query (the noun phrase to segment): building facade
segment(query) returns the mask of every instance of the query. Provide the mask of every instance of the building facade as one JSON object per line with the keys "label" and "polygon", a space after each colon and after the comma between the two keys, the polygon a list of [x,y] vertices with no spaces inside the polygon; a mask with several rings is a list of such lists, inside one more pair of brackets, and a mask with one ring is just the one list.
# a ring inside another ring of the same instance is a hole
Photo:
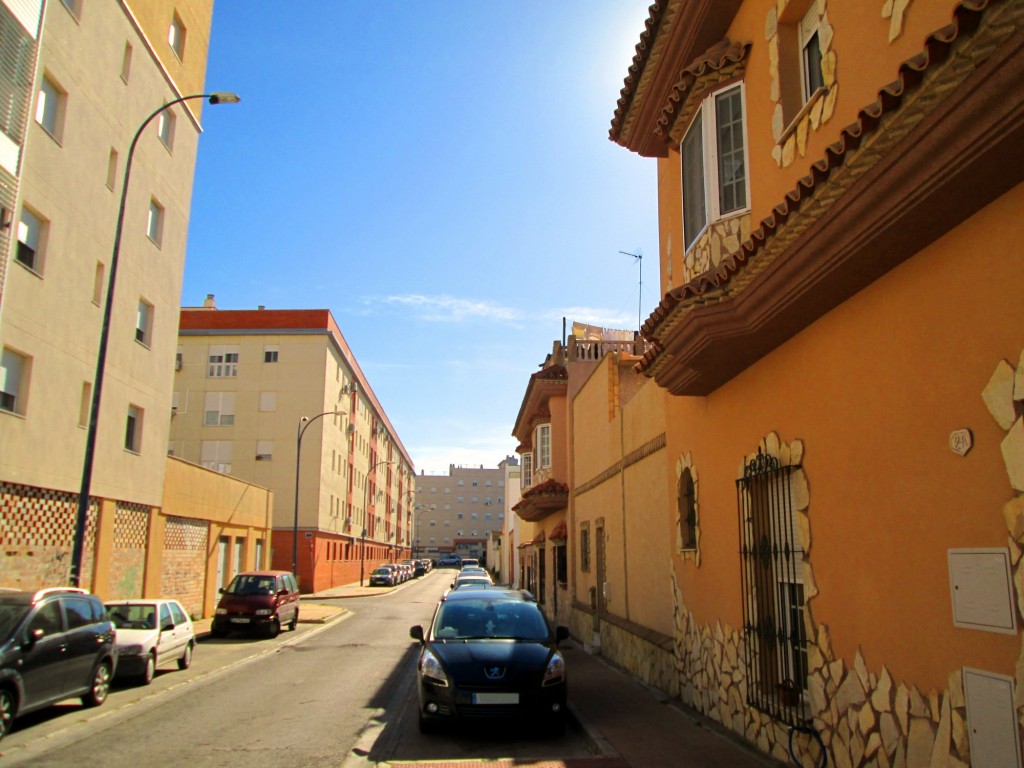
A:
{"label": "building facade", "polygon": [[[74,533],[101,332],[110,285],[113,243],[129,145],[147,117],[174,99],[203,93],[212,10],[212,0],[26,1],[0,3],[0,49],[13,66],[1,75],[11,107],[0,130],[0,262],[0,502],[5,580],[23,585],[66,581]],[[197,98],[167,109],[139,135],[127,195],[96,439],[81,577],[82,586],[95,586],[97,539],[105,509],[127,510],[120,517],[133,530],[150,531],[150,525],[127,520],[157,514],[164,502],[168,437],[178,313],[202,101]]]}
{"label": "building facade", "polygon": [[450,466],[447,475],[427,475],[422,473],[415,478],[416,494],[415,528],[413,545],[416,556],[434,558],[450,553],[485,560],[487,551],[487,543],[493,531],[500,531],[505,518],[505,467],[514,457],[507,458],[496,468]]}
{"label": "building facade", "polygon": [[[789,743],[801,764],[870,765],[1020,766],[1024,648],[1020,631],[1024,502],[1024,254],[1013,232],[1024,201],[1024,4],[1013,1],[876,3],[841,0],[671,0],[651,7],[613,119],[611,139],[658,164],[661,302],[641,330],[650,347],[633,369],[604,362],[573,402],[575,577],[606,597],[602,652],[614,641],[617,661],[781,760],[789,759]],[[623,474],[624,498],[591,499],[590,475],[615,457],[599,454],[619,429],[624,451],[653,450],[661,473],[641,467]],[[671,612],[623,614],[647,569],[655,574],[648,588],[671,597]],[[611,398],[621,406],[621,421],[600,425]],[[638,561],[629,541],[645,536],[648,556]],[[595,542],[593,525],[601,514],[607,523]],[[642,518],[651,504],[662,514]]]}
{"label": "building facade", "polygon": [[276,568],[295,570],[304,592],[320,590],[357,581],[377,564],[409,556],[412,544],[413,464],[329,310],[217,310],[212,294],[202,307],[181,309],[169,448],[172,455],[274,490],[272,562]]}

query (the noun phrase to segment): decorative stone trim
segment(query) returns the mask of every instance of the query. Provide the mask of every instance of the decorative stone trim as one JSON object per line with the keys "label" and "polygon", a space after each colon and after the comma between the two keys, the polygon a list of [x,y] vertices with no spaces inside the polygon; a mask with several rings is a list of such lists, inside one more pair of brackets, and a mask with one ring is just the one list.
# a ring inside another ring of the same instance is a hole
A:
{"label": "decorative stone trim", "polygon": [[749,238],[751,231],[751,216],[749,212],[712,222],[697,239],[689,251],[685,254],[683,262],[683,284],[702,274],[717,268],[724,258],[738,251],[741,243]]}
{"label": "decorative stone trim", "polygon": [[766,19],[765,34],[769,50],[770,72],[770,97],[775,105],[772,122],[772,131],[776,145],[772,151],[772,156],[781,168],[788,167],[796,158],[805,156],[808,136],[831,118],[838,93],[838,84],[836,79],[837,55],[832,48],[833,30],[828,20],[826,9],[827,0],[812,0],[812,8],[816,3],[819,20],[818,38],[822,57],[821,64],[824,92],[820,91],[809,99],[806,108],[801,110],[787,125],[785,119],[779,69],[780,56],[779,19],[792,0],[778,0],[777,5],[770,10]]}
{"label": "decorative stone trim", "polygon": [[701,536],[699,505],[699,478],[690,453],[686,453],[679,458],[676,463],[676,474],[677,486],[685,470],[689,469],[694,489],[693,498],[693,503],[695,519],[694,527],[695,535],[695,545],[691,548],[684,547],[682,532],[683,522],[682,513],[677,502],[676,509],[677,513],[675,522],[676,538],[676,549],[683,561],[692,561],[699,568],[701,564],[700,548]]}
{"label": "decorative stone trim", "polygon": [[[982,397],[989,412],[1001,428],[1007,432],[1000,446],[1010,483],[1013,489],[1019,493],[1024,493],[1024,352],[1023,350],[1016,368],[1006,361],[1000,361],[982,393]],[[1009,515],[1007,521],[1012,535],[1017,536],[1016,531],[1023,526],[1017,522],[1011,523]],[[1024,583],[1023,579],[1017,583],[1019,587]],[[1024,542],[1023,536],[1017,542]]]}
{"label": "decorative stone trim", "polygon": [[882,18],[886,19],[890,19],[889,40],[890,43],[897,39],[903,32],[904,24],[904,15],[913,0],[885,0],[882,9]]}

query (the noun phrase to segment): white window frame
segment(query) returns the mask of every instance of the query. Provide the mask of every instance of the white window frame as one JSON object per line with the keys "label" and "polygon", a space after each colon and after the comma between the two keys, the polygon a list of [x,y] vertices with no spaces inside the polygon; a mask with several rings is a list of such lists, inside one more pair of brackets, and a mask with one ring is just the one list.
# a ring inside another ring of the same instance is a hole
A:
{"label": "white window frame", "polygon": [[48,73],[44,72],[37,92],[36,99],[35,121],[52,137],[59,142],[61,138],[66,108],[67,94],[60,86]]}
{"label": "white window frame", "polygon": [[128,452],[141,455],[144,415],[144,409],[131,403],[127,410],[125,429],[125,436],[124,449]]}
{"label": "white window frame", "polygon": [[183,60],[187,36],[187,29],[178,14],[174,13],[168,29],[168,43],[171,49],[179,60]]}
{"label": "white window frame", "polygon": [[[818,3],[812,3],[811,7],[800,22],[798,26],[798,37],[802,103],[806,104],[823,83],[822,78],[820,41],[820,18],[818,14]],[[818,59],[813,68],[809,66],[810,60],[808,46],[816,39],[818,46]],[[815,74],[821,83],[812,88],[811,76]]]}
{"label": "white window frame", "polygon": [[161,246],[166,212],[164,207],[155,198],[151,198],[147,216],[147,236],[157,247]]}
{"label": "white window frame", "polygon": [[173,145],[176,125],[176,116],[171,109],[166,109],[159,114],[157,121],[157,135],[161,142],[169,151],[173,149]]}
{"label": "white window frame", "polygon": [[274,444],[272,440],[257,440],[256,459],[258,461],[273,461],[273,450]]}
{"label": "white window frame", "polygon": [[39,276],[44,273],[46,245],[49,221],[27,206],[23,205],[17,226],[17,242],[15,248],[15,261]]}
{"label": "white window frame", "polygon": [[[705,97],[700,108],[685,133],[679,147],[685,252],[690,251],[710,225],[720,220],[742,214],[750,211],[750,185],[749,144],[747,130],[745,84],[741,81],[716,90]],[[722,210],[719,161],[718,100],[738,90],[740,98],[743,151],[743,204],[727,210]],[[686,231],[687,191],[686,145],[689,139],[699,137],[701,141],[700,152],[702,180],[702,193],[704,210],[703,223],[689,237]]]}
{"label": "white window frame", "polygon": [[279,347],[275,345],[269,345],[264,347],[263,363],[270,364],[277,363],[279,358]]}
{"label": "white window frame", "polygon": [[235,422],[235,392],[206,392],[204,398],[204,409],[203,426],[233,426]]}
{"label": "white window frame", "polygon": [[0,353],[0,411],[24,416],[26,410],[26,396],[31,368],[31,358],[5,346]]}
{"label": "white window frame", "polygon": [[208,353],[207,378],[230,378],[237,377],[237,369],[239,358],[239,350],[237,346],[211,346]]}
{"label": "white window frame", "polygon": [[535,440],[535,456],[537,460],[536,469],[545,469],[551,466],[551,424],[543,424],[536,427]]}
{"label": "white window frame", "polygon": [[225,474],[231,474],[232,466],[232,454],[233,442],[229,440],[220,440],[212,441],[202,440],[200,447],[200,466]]}
{"label": "white window frame", "polygon": [[137,311],[137,317],[135,331],[135,341],[147,347],[151,347],[154,309],[154,306],[141,297],[138,302]]}
{"label": "white window frame", "polygon": [[522,485],[523,489],[529,488],[532,484],[532,453],[524,453],[522,456]]}

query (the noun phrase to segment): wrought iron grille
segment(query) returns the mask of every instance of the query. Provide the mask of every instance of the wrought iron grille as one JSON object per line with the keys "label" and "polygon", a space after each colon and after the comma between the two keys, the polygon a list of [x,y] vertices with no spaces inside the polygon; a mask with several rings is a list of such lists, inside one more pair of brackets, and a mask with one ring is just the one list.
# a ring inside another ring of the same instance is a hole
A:
{"label": "wrought iron grille", "polygon": [[781,466],[777,458],[766,455],[759,449],[758,454],[744,466],[744,476],[737,481],[743,621],[748,704],[786,724],[795,725],[808,721],[807,690],[807,646],[804,620],[803,555],[795,523],[792,505],[791,479],[794,466]]}

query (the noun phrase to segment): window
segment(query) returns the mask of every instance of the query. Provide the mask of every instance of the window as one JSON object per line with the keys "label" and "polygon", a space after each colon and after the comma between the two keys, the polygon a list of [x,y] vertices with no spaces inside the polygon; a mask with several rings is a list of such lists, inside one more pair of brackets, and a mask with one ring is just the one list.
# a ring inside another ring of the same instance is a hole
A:
{"label": "window", "polygon": [[260,392],[259,410],[262,412],[271,412],[276,411],[276,392]]}
{"label": "window", "polygon": [[173,16],[168,32],[168,42],[172,50],[179,60],[183,60],[184,56],[186,37],[186,28],[176,12]]}
{"label": "window", "polygon": [[126,42],[123,54],[120,76],[123,81],[127,83],[129,79],[131,67],[133,50],[130,42]]}
{"label": "window", "polygon": [[168,150],[173,149],[173,142],[176,123],[176,116],[172,110],[165,110],[158,115],[157,122],[157,133],[160,140]]}
{"label": "window", "polygon": [[143,417],[143,410],[137,406],[129,404],[126,421],[124,448],[128,451],[135,453],[141,453]]}
{"label": "window", "polygon": [[0,357],[0,410],[23,415],[25,411],[25,403],[30,365],[30,359],[8,348],[4,348]]}
{"label": "window", "polygon": [[522,454],[522,486],[524,490],[532,485],[532,453]]}
{"label": "window", "polygon": [[158,246],[161,244],[165,210],[155,199],[151,199],[148,212],[147,221],[147,235],[152,242]]}
{"label": "window", "polygon": [[63,4],[70,13],[77,18],[80,12],[80,6],[81,0],[62,0]]}
{"label": "window", "polygon": [[118,160],[118,152],[113,148],[111,148],[109,154],[106,181],[107,188],[113,191],[116,185],[116,180]]}
{"label": "window", "polygon": [[563,544],[554,546],[554,560],[556,579],[559,584],[567,585],[567,563],[566,546]]}
{"label": "window", "polygon": [[152,338],[153,306],[141,298],[138,303],[135,333],[135,340],[144,345],[149,346]]}
{"label": "window", "polygon": [[46,222],[27,208],[23,206],[18,224],[17,235],[18,239],[15,257],[17,261],[38,274],[43,272],[45,240],[48,227]]}
{"label": "window", "polygon": [[91,389],[91,383],[87,382],[83,382],[81,394],[79,419],[78,426],[87,428],[91,412],[91,398],[92,394]]}
{"label": "window", "polygon": [[105,274],[105,267],[103,263],[98,261],[95,268],[92,301],[95,305],[99,306],[102,302],[105,284],[104,282]]}
{"label": "window", "polygon": [[204,413],[204,426],[230,426],[234,424],[235,392],[207,392],[205,396]]}
{"label": "window", "polygon": [[807,654],[804,627],[803,553],[796,535],[791,489],[792,466],[781,466],[778,459],[759,452],[745,467],[742,478],[736,481],[738,494],[741,540],[740,554],[743,620],[747,635],[745,664],[749,704],[782,721],[792,725],[806,718]]}
{"label": "window", "polygon": [[239,357],[237,347],[211,347],[208,356],[208,377],[212,378],[227,377],[236,377]]}
{"label": "window", "polygon": [[273,457],[273,441],[267,440],[258,440],[257,444],[256,461],[270,461]]}
{"label": "window", "polygon": [[690,468],[686,467],[680,477],[677,486],[677,506],[680,548],[685,550],[696,549],[696,515],[695,488]]}
{"label": "window", "polygon": [[747,188],[745,126],[743,116],[743,89],[741,84],[710,95],[703,102],[680,145],[680,155],[682,167],[683,217],[685,247],[688,251],[709,224],[731,214],[746,210],[748,197]]}
{"label": "window", "polygon": [[277,347],[265,347],[264,352],[264,363],[277,363],[279,351]]}
{"label": "window", "polygon": [[232,467],[232,441],[202,441],[200,451],[200,464],[205,468],[230,475]]}
{"label": "window", "polygon": [[550,425],[540,425],[537,430],[536,450],[537,462],[537,469],[551,467]]}
{"label": "window", "polygon": [[460,512],[458,512],[457,515],[457,519],[464,519],[464,513]]}
{"label": "window", "polygon": [[36,122],[54,138],[59,141],[61,137],[66,99],[66,93],[52,80],[48,74],[44,74],[38,90],[35,117]]}
{"label": "window", "polygon": [[579,540],[580,548],[580,567],[581,571],[590,572],[590,522],[584,522],[580,524],[580,536]]}
{"label": "window", "polygon": [[822,71],[822,59],[819,32],[820,25],[819,21],[817,3],[814,3],[799,25],[799,42],[801,73],[802,100],[805,104],[818,89],[824,86]]}

